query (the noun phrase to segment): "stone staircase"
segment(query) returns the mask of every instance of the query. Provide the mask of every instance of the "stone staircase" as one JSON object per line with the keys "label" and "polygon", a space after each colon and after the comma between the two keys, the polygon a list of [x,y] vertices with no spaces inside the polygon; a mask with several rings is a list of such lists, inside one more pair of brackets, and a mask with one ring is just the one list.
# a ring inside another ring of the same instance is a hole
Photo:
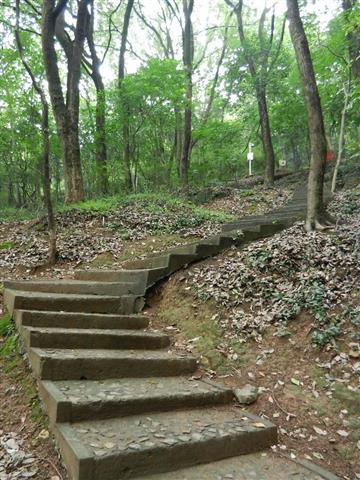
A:
{"label": "stone staircase", "polygon": [[[148,319],[141,314],[147,289],[186,265],[214,255],[233,245],[239,245],[275,233],[304,215],[305,207],[304,195],[295,196],[287,207],[263,216],[251,217],[224,226],[221,234],[171,250],[163,254],[128,263],[126,269],[113,271],[77,271],[75,280],[5,282],[5,303],[19,330],[61,453],[72,480],[116,480],[141,477],[175,479],[270,478],[274,477],[231,476],[231,469],[239,468],[239,456],[261,451],[277,442],[277,428],[266,420],[250,415],[236,405],[231,390],[196,376],[197,362],[192,356],[172,353],[169,336],[148,329]],[[214,475],[205,472],[203,464],[214,462]],[[288,479],[289,465],[280,469]],[[298,478],[334,478],[313,476]],[[246,471],[246,460],[242,468]]]}

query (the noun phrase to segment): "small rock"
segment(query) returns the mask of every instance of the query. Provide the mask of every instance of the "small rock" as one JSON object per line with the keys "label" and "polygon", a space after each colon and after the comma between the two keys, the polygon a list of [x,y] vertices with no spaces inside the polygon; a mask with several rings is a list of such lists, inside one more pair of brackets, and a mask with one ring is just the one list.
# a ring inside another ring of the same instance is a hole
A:
{"label": "small rock", "polygon": [[248,384],[243,387],[244,388],[236,389],[234,391],[235,397],[236,397],[239,403],[248,405],[254,403],[257,399],[259,395],[259,391],[257,387],[253,385]]}
{"label": "small rock", "polygon": [[357,359],[360,357],[360,344],[358,343],[350,343],[349,345],[350,349],[349,353],[349,357]]}

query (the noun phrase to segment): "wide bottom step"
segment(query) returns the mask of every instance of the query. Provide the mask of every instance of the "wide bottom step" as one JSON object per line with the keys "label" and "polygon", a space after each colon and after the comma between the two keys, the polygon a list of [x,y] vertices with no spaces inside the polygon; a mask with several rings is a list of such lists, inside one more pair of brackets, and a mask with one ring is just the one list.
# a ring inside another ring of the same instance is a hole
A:
{"label": "wide bottom step", "polygon": [[234,407],[213,407],[209,408],[133,416],[108,420],[58,425],[58,439],[60,448],[74,480],[116,480],[134,478],[145,474],[166,472],[176,469],[258,451],[277,443],[276,427],[269,422],[248,414]]}
{"label": "wide bottom step", "polygon": [[340,480],[335,476],[312,464],[306,462],[307,467],[281,457],[276,457],[270,452],[264,453],[256,453],[239,456],[219,461],[170,472],[142,477],[137,477],[136,480],[287,480],[291,479],[302,480]]}

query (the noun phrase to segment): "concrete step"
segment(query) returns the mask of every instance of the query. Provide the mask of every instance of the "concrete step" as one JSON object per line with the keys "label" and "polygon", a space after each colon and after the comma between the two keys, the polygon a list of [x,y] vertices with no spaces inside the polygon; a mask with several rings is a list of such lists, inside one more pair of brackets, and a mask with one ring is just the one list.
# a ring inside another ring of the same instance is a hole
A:
{"label": "concrete step", "polygon": [[134,295],[125,295],[121,297],[94,295],[54,294],[56,293],[28,292],[5,289],[4,300],[10,314],[13,314],[15,309],[28,310],[63,311],[89,313],[112,313],[125,314],[136,313],[140,311],[144,304],[143,297]]}
{"label": "concrete step", "polygon": [[134,260],[127,262],[125,266],[127,270],[138,270],[167,269],[169,262],[169,254],[164,254],[162,255],[149,257],[142,259]]}
{"label": "concrete step", "polygon": [[230,407],[210,407],[208,408],[130,416],[97,421],[80,422],[72,424],[57,424],[57,437],[60,450],[74,480],[104,480],[127,479],[146,474],[166,472],[180,468],[250,453],[269,447],[277,442],[276,427],[269,422]]}
{"label": "concrete step", "polygon": [[220,245],[216,245],[209,243],[207,243],[203,242],[205,243],[200,243],[198,244],[196,249],[196,253],[199,257],[204,258],[213,256],[217,254],[223,250],[223,247]]}
{"label": "concrete step", "polygon": [[48,349],[30,348],[29,353],[29,359],[37,377],[44,380],[96,380],[114,378],[126,378],[131,377],[142,378],[154,376],[171,376],[191,374],[197,369],[196,359],[190,356],[182,357],[168,352],[160,351],[128,350],[68,349]]}
{"label": "concrete step", "polygon": [[171,274],[189,264],[200,259],[200,256],[197,254],[171,254],[170,256],[169,267],[169,273]]}
{"label": "concrete step", "polygon": [[246,224],[240,227],[236,224],[223,224],[222,229],[221,238],[226,237],[232,239],[232,245],[239,245],[243,243],[255,240],[261,237],[261,226],[253,224],[253,228],[250,224],[248,225]]}
{"label": "concrete step", "polygon": [[92,281],[70,280],[42,280],[40,281],[10,281],[4,282],[4,288],[20,291],[28,291],[49,293],[68,294],[102,295],[112,296],[116,296],[132,294],[143,295],[144,293],[144,288],[140,283],[122,282],[105,282],[107,283]]}
{"label": "concrete step", "polygon": [[135,315],[123,315],[97,314],[73,312],[32,311],[28,310],[16,310],[14,314],[14,318],[17,326],[49,327],[52,328],[101,329],[143,329],[148,326],[149,322],[147,317],[139,314]]}
{"label": "concrete step", "polygon": [[128,270],[130,269],[116,270],[79,270],[75,272],[75,278],[81,280],[104,282],[136,282],[145,288],[154,284],[158,280],[166,276],[167,270],[167,266],[165,267],[159,267],[144,269]]}
{"label": "concrete step", "polygon": [[169,346],[170,342],[169,337],[165,334],[148,331],[124,330],[94,329],[60,328],[49,328],[23,327],[22,332],[25,344],[28,348],[32,347],[36,348],[75,349],[108,349],[112,350],[123,349],[149,350],[165,348]]}
{"label": "concrete step", "polygon": [[114,379],[98,381],[60,381],[54,382],[48,381],[40,382],[41,395],[46,405],[48,414],[52,423],[59,422],[71,422],[97,419],[98,420],[120,416],[131,415],[154,411],[165,411],[183,408],[192,408],[220,404],[225,404],[231,402],[233,398],[232,390],[210,382],[189,380],[185,377],[159,377],[155,378],[146,378]]}
{"label": "concrete step", "polygon": [[165,473],[141,477],[136,477],[136,480],[234,480],[288,480],[292,479],[297,480],[340,480],[338,477],[309,462],[296,463],[284,457],[276,456],[269,451],[265,452],[259,452],[235,457]]}
{"label": "concrete step", "polygon": [[265,232],[268,233],[264,226],[269,226],[273,225],[275,230],[277,225],[282,225],[283,227],[296,221],[296,218],[292,215],[290,216],[285,216],[276,218],[270,216],[266,217],[262,217],[251,219],[246,219],[235,222],[230,223],[222,225],[222,231],[225,232],[236,230],[242,230],[245,232],[251,225],[259,227],[260,233],[256,238],[256,235],[250,236],[250,233],[256,233],[254,232],[249,232],[249,234],[246,234],[245,240],[250,241],[257,238],[261,238]]}

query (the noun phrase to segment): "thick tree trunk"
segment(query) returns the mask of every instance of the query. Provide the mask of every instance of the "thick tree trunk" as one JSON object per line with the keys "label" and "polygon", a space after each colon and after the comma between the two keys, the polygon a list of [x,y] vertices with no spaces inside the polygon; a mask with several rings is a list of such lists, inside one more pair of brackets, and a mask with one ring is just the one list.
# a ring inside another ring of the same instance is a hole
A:
{"label": "thick tree trunk", "polygon": [[324,228],[327,222],[323,198],[325,163],[327,143],[326,139],[320,99],[318,91],[308,43],[300,15],[299,8],[297,0],[287,0],[290,33],[295,52],[305,99],[309,132],[311,153],[310,168],[308,182],[306,231]]}
{"label": "thick tree trunk", "polygon": [[185,20],[185,26],[183,32],[183,60],[186,76],[186,103],[184,111],[184,118],[183,137],[182,152],[179,171],[181,184],[183,189],[186,190],[188,186],[188,174],[191,154],[192,132],[192,93],[193,89],[192,80],[193,61],[194,53],[193,30],[191,18],[194,5],[194,0],[183,0],[183,9]]}
{"label": "thick tree trunk", "polygon": [[44,64],[49,87],[49,92],[63,155],[64,163],[65,193],[65,202],[72,203],[84,200],[84,194],[81,164],[79,137],[78,131],[79,125],[79,86],[81,71],[81,61],[89,13],[87,9],[89,0],[83,0],[79,1],[77,20],[75,31],[75,38],[71,48],[64,48],[68,61],[66,104],[64,99],[55,46],[55,33],[57,17],[61,16],[67,2],[62,0],[55,8],[55,0],[44,0],[42,12],[42,44]]}
{"label": "thick tree trunk", "polygon": [[261,134],[266,166],[265,171],[264,181],[265,185],[270,186],[274,184],[275,156],[272,141],[269,118],[266,97],[265,91],[259,87],[257,90],[257,96],[259,115],[260,118]]}

